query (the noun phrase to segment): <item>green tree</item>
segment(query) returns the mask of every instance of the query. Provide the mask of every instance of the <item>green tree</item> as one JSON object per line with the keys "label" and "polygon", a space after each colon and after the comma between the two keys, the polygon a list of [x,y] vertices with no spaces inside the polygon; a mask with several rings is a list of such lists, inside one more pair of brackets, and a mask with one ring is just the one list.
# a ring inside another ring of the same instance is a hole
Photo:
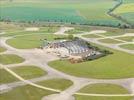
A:
{"label": "green tree", "polygon": [[74,38],[75,37],[71,34],[69,34],[68,37],[69,40],[73,40]]}

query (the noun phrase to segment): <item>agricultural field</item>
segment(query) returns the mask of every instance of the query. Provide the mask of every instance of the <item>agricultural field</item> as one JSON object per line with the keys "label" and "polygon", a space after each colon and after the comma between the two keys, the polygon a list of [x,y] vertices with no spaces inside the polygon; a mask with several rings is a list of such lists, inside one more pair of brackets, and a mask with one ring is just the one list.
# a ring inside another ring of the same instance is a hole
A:
{"label": "agricultural field", "polygon": [[113,12],[121,16],[131,23],[132,24],[134,25],[134,1],[132,0],[123,0],[123,4]]}
{"label": "agricultural field", "polygon": [[[1,19],[7,19],[15,21],[35,21],[39,22],[44,21],[51,22],[78,23],[86,23],[102,25],[111,25],[116,26],[120,23],[122,23],[122,22],[113,18],[108,15],[107,16],[107,11],[111,8],[116,4],[116,2],[112,0],[90,0],[81,0],[75,1],[67,0],[69,1],[63,0],[55,0],[57,1],[51,0],[41,0],[35,1],[31,0],[26,2],[23,0],[14,0],[10,1],[2,1],[1,6]],[[16,12],[15,14],[11,14],[15,12]],[[95,3],[95,7],[94,5]],[[94,13],[95,12],[97,13]]]}

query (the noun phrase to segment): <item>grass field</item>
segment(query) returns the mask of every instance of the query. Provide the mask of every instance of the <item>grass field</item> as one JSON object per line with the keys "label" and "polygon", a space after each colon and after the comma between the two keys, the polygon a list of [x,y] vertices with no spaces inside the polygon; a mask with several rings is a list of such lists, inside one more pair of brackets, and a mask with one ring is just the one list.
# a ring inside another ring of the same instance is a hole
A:
{"label": "grass field", "polygon": [[106,36],[114,36],[123,35],[125,33],[121,32],[118,32],[114,31],[116,32],[111,32],[101,33],[99,34]]}
{"label": "grass field", "polygon": [[[14,38],[7,41],[8,44],[16,48],[21,49],[28,49],[40,47],[43,43],[44,42],[40,40],[43,39],[48,39],[50,41],[54,40],[54,38],[59,37],[65,37],[63,36],[59,36],[51,34],[35,34],[31,35],[28,35]],[[21,42],[22,45],[20,45]]]}
{"label": "grass field", "polygon": [[[36,88],[32,86],[27,85],[25,86],[18,87],[6,93],[0,95],[1,96],[1,100],[16,100],[16,98],[19,98],[19,100],[41,100],[42,97],[53,94],[54,93],[56,92],[52,92],[50,91],[44,90],[37,88]],[[38,84],[42,84],[40,85],[46,86],[57,89],[63,90],[72,85],[72,82],[68,80],[62,79],[54,79],[52,80],[48,80],[37,83]],[[63,84],[58,84],[61,83]]]}
{"label": "grass field", "polygon": [[100,39],[99,41],[103,43],[112,44],[123,43],[121,42],[113,39],[107,38],[105,39]]}
{"label": "grass field", "polygon": [[[109,50],[110,51],[114,53],[112,54],[107,56],[96,60],[84,62],[76,64],[73,64],[68,61],[54,61],[49,63],[49,64],[51,67],[61,71],[65,73],[70,74],[75,76],[91,78],[97,78],[112,79],[123,78],[127,78],[134,77],[134,66],[133,62],[134,56],[130,54],[128,54],[124,52],[118,51],[104,47],[97,45],[95,46],[97,46],[103,49]],[[96,44],[92,44],[94,45]],[[129,57],[129,61],[128,59]]]}
{"label": "grass field", "polygon": [[[6,34],[6,32],[11,32],[20,31],[25,30],[23,29],[25,28],[20,25],[13,23],[9,23],[1,22],[0,20],[0,28],[2,32],[3,30]],[[0,34],[0,36],[1,36],[1,35]]]}
{"label": "grass field", "polygon": [[[62,91],[66,89],[74,83],[69,80],[63,79],[51,79],[53,80],[48,80],[43,82],[37,83],[37,84],[47,87],[55,89],[63,90]],[[54,84],[57,83],[60,82],[60,84]]]}
{"label": "grass field", "polygon": [[0,84],[8,83],[16,81],[17,81],[19,80],[10,74],[10,73],[3,69],[0,69],[0,77],[1,75],[0,80]]}
{"label": "grass field", "polygon": [[126,36],[122,37],[118,37],[117,39],[123,40],[128,42],[132,42],[134,40],[134,36]]}
{"label": "grass field", "polygon": [[43,76],[47,74],[48,73],[43,70],[35,66],[20,66],[18,67],[11,68],[12,72],[13,71],[20,76],[25,79],[28,79],[35,78]]}
{"label": "grass field", "polygon": [[24,59],[16,55],[10,54],[2,54],[4,55],[0,55],[0,63],[5,65],[8,64],[13,64],[20,63],[24,61]]}
{"label": "grass field", "polygon": [[[116,2],[113,0],[81,0],[75,1],[67,0],[55,0],[57,1],[51,0],[40,0],[36,1],[32,0],[26,2],[23,0],[14,0],[11,2],[5,1],[7,2],[2,1],[1,6],[1,18],[8,19],[16,21],[38,21],[59,22],[65,22],[84,23],[88,23],[104,25],[108,25],[110,24],[116,26],[121,22],[107,15],[106,12],[115,5]],[[13,14],[11,14],[15,12],[17,13]],[[94,13],[95,12],[97,13]]]}
{"label": "grass field", "polygon": [[42,26],[36,28],[39,28],[39,31],[33,32],[28,32],[24,30],[27,28],[32,27],[34,27],[28,24],[22,25],[24,24],[12,23],[8,23],[0,22],[0,29],[6,33],[2,35],[0,35],[1,36],[8,36],[17,35],[22,34],[20,35],[24,34],[39,33],[53,33],[58,31],[59,29],[59,27],[57,26],[53,26],[47,25],[40,27]]}
{"label": "grass field", "polygon": [[6,49],[2,47],[0,47],[0,52],[2,52],[6,51]]}
{"label": "grass field", "polygon": [[72,30],[70,30],[64,33],[71,34],[82,34],[83,32],[87,32],[91,31],[91,28],[90,27],[82,26],[81,27],[77,26],[72,26],[75,28]]}
{"label": "grass field", "polygon": [[[108,36],[113,36],[122,35],[125,33],[134,33],[134,29],[121,29],[111,27],[111,28],[106,26],[112,26],[118,27],[121,26],[125,26],[123,22],[113,17],[109,16],[107,12],[111,9],[117,4],[117,0],[0,0],[0,32],[4,32],[6,34],[0,34],[0,37],[16,36],[6,41],[7,44],[15,48],[20,49],[30,49],[37,48],[43,45],[45,39],[52,41],[56,38],[67,37],[64,35],[54,35],[53,33],[57,32],[63,24],[59,24],[54,22],[60,22],[70,27],[76,28],[65,33],[70,34],[79,34],[85,32],[89,32],[95,30],[103,30],[108,32],[99,34],[103,35],[108,38],[99,40],[101,42],[109,44],[117,44],[122,42],[107,37]],[[90,61],[86,61],[79,63],[74,64],[66,60],[61,60],[52,61],[48,63],[48,71],[52,76],[57,75],[62,75],[57,73],[55,69],[66,74],[67,74],[81,78],[105,79],[109,79],[134,78],[134,55],[124,52],[105,47],[96,44],[90,43],[103,50],[107,50],[113,53],[103,57]],[[42,100],[42,97],[58,93],[34,87],[25,83],[22,87],[21,85],[13,88],[9,91],[2,94],[0,92],[0,100]],[[76,92],[96,94],[127,94],[131,92],[119,85],[109,84],[105,84],[101,83],[99,84],[94,84],[88,85]],[[9,67],[10,71],[11,70],[26,80],[30,79],[39,78],[47,75],[47,72],[42,69],[38,66],[26,65],[28,66]],[[69,76],[70,80],[56,78],[34,82],[36,84],[53,89],[57,89],[62,91],[69,88],[72,92],[79,86],[71,89],[69,87],[73,85],[73,81],[69,81],[74,78]],[[134,0],[123,0],[123,4],[112,13],[122,16],[125,19],[132,24],[134,24]],[[17,64],[21,63],[26,60],[14,54],[0,54],[0,64],[4,65],[13,64]],[[82,96],[74,95],[76,100],[132,100],[132,97],[104,97],[86,96]],[[0,68],[0,85],[9,83],[13,82],[17,82],[21,80],[19,80],[4,69]],[[54,59],[50,53],[50,56],[39,60],[39,62],[35,62],[38,64],[47,65],[47,63],[42,61],[43,59],[48,61]],[[133,42],[134,38],[133,36],[127,36],[116,38],[129,42]],[[134,50],[134,44],[126,44],[119,47],[130,50]],[[101,36],[93,34],[88,35],[83,35],[83,37],[92,38],[100,38]],[[39,31],[26,31],[26,29],[31,27],[35,27],[39,28]],[[6,51],[6,49],[0,46],[0,53]],[[94,26],[86,26],[86,24],[88,25],[90,24]],[[23,54],[27,53],[22,51],[22,55]],[[98,27],[100,26],[105,26],[107,27]],[[1,22],[2,21],[8,21],[6,22]],[[50,65],[52,68],[49,69]],[[75,86],[76,84],[80,82],[76,82]],[[51,22],[53,23],[46,23]]]}
{"label": "grass field", "polygon": [[126,49],[130,50],[134,50],[134,44],[126,44],[124,45],[120,45],[120,47]]}
{"label": "grass field", "polygon": [[83,35],[83,37],[90,38],[102,38],[100,36],[93,34],[89,34],[87,35]]}
{"label": "grass field", "polygon": [[[89,93],[104,94],[127,94],[128,92],[126,89],[120,86],[112,84],[91,84],[93,85],[89,85],[80,90],[79,92],[85,93]],[[97,96],[99,97],[89,96],[75,96],[76,98],[76,100],[132,100],[132,97],[101,97]]]}
{"label": "grass field", "polygon": [[[47,73],[41,69],[37,67],[33,66],[21,66],[17,67],[11,68],[10,69],[20,76],[25,79],[28,79],[40,77],[46,75]],[[0,84],[14,82],[15,81],[19,81],[19,80],[10,74],[10,73],[3,69],[0,69],[0,76],[3,76],[1,77],[0,78]]]}
{"label": "grass field", "polygon": [[82,33],[82,31],[76,30],[71,30],[64,33],[71,34],[78,34]]}

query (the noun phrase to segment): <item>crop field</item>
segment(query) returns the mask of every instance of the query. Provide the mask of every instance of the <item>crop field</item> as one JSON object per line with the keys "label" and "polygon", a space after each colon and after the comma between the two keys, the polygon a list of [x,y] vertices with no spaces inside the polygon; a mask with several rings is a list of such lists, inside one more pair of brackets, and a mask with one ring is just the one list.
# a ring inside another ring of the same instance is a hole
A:
{"label": "crop field", "polygon": [[132,24],[134,24],[134,1],[132,0],[123,0],[123,4],[113,12],[116,13],[121,16],[127,20]]}
{"label": "crop field", "polygon": [[108,25],[110,24],[116,26],[119,24],[117,23],[121,23],[120,21],[113,18],[108,15],[107,16],[107,11],[111,8],[116,4],[116,2],[112,0],[79,0],[75,1],[67,0],[55,0],[57,1],[51,0],[40,0],[36,1],[32,0],[26,2],[23,0],[14,0],[10,2],[8,1],[2,1],[1,6],[1,19],[7,19],[15,21],[38,21],[57,22],[63,22],[84,23],[88,23],[104,25]]}

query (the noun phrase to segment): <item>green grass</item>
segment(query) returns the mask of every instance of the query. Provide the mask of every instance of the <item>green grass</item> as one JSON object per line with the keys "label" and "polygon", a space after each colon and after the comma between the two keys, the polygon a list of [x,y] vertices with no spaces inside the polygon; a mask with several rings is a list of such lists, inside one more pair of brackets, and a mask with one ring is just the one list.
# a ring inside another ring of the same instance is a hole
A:
{"label": "green grass", "polygon": [[104,39],[100,39],[99,41],[103,43],[112,44],[117,44],[122,42],[112,39],[108,38]]}
{"label": "green grass", "polygon": [[134,25],[134,19],[133,15],[134,17],[134,12],[128,12],[126,13],[122,13],[121,15],[124,19],[128,19],[126,20],[133,25]]}
{"label": "green grass", "polygon": [[87,32],[91,31],[90,27],[84,26],[72,26],[75,28],[72,30],[70,30],[64,33],[71,34],[82,34],[83,32]]}
{"label": "green grass", "polygon": [[23,35],[27,35],[30,34],[28,35],[33,34],[40,34],[42,32],[27,32],[23,30],[21,30],[15,31],[15,30],[11,32],[7,32],[7,33],[2,35],[3,37],[12,36]]}
{"label": "green grass", "polygon": [[134,1],[132,0],[123,0],[124,4],[127,3],[134,3]]}
{"label": "green grass", "polygon": [[12,64],[21,63],[25,60],[24,59],[16,55],[10,54],[2,54],[4,55],[0,55],[0,63],[5,65],[8,64]]}
{"label": "green grass", "polygon": [[[51,30],[47,27],[43,27],[45,28],[42,28],[38,31],[28,31],[30,32],[22,30],[18,31],[7,32],[6,34],[0,35],[5,37],[10,36],[24,35],[31,35],[32,33],[32,35],[36,34],[34,35],[39,34],[46,34],[50,33],[50,34],[55,32],[56,30],[56,28],[52,28],[52,30]],[[57,28],[57,30],[58,30],[58,29]]]}
{"label": "green grass", "polygon": [[128,42],[132,42],[134,40],[134,36],[126,36],[122,37],[118,37],[117,39],[123,40]]}
{"label": "green grass", "polygon": [[125,33],[121,32],[116,31],[118,32],[114,31],[116,32],[111,32],[101,33],[99,34],[106,36],[114,36],[123,35]]}
{"label": "green grass", "polygon": [[[10,68],[11,70],[20,76],[25,79],[29,79],[36,78],[43,76],[47,74],[48,73],[43,70],[35,66],[18,66],[20,67],[16,67]],[[1,77],[0,78],[0,84],[7,83],[15,82],[16,81],[20,81],[18,79],[5,70],[4,69],[0,69],[0,76],[3,76]]]}
{"label": "green grass", "polygon": [[100,36],[93,34],[89,34],[87,35],[83,35],[83,37],[90,38],[102,38]]}
{"label": "green grass", "polygon": [[10,36],[22,35],[26,35],[30,34],[28,35],[33,34],[46,34],[50,33],[50,34],[58,31],[59,27],[51,27],[53,28],[49,27],[38,27],[41,29],[38,31],[31,32],[33,31],[29,32],[31,31],[28,32],[24,30],[20,30],[18,29],[14,30],[16,29],[12,30],[12,31],[7,29],[3,31],[6,31],[6,34],[4,34],[0,35],[1,36],[5,36],[3,37]]}
{"label": "green grass", "polygon": [[75,31],[80,31],[87,32],[91,31],[91,28],[88,26],[73,26]]}
{"label": "green grass", "polygon": [[[112,84],[103,84],[99,83],[101,84],[95,84],[89,85],[81,89],[79,92],[86,93],[92,93],[95,94],[93,93],[100,94],[128,94],[128,90],[127,90],[124,88],[120,86]],[[76,100],[130,100],[133,98],[131,97],[101,97],[97,96],[99,97],[91,96],[76,96],[75,94]]]}
{"label": "green grass", "polygon": [[108,50],[112,52],[113,52],[113,54],[91,61],[84,62],[76,64],[73,64],[68,61],[64,61],[56,60],[58,61],[49,62],[49,64],[51,67],[68,74],[80,77],[93,78],[113,79],[122,78],[130,78],[134,77],[134,66],[133,62],[134,56],[131,54],[130,54],[123,52],[119,51],[104,47],[94,44],[92,44],[104,49]]}
{"label": "green grass", "polygon": [[120,15],[121,16],[125,19],[132,24],[134,24],[134,1],[130,1],[128,0],[128,3],[127,1],[126,3],[127,0],[123,0],[125,1],[122,5],[115,10],[114,13]]}
{"label": "green grass", "polygon": [[10,73],[3,69],[0,69],[0,84],[8,83],[16,81],[17,81],[19,80],[10,74]]}
{"label": "green grass", "polygon": [[0,22],[0,29],[4,32],[6,33],[1,35],[0,36],[11,36],[18,35],[22,34],[20,35],[24,34],[39,33],[53,33],[58,31],[59,29],[59,27],[55,25],[56,26],[52,26],[48,25],[47,24],[41,27],[42,26],[36,27],[40,29],[39,30],[34,32],[29,32],[31,31],[28,32],[24,30],[29,27],[33,27],[35,26],[31,26],[28,24],[24,25],[24,26],[20,24],[12,23],[10,23]]}
{"label": "green grass", "polygon": [[120,45],[120,47],[126,49],[130,50],[134,50],[134,44],[123,44],[125,45]]}
{"label": "green grass", "polygon": [[82,33],[82,31],[76,30],[71,30],[64,33],[71,34],[78,34]]}
{"label": "green grass", "polygon": [[[67,0],[55,0],[57,1],[51,0],[53,1],[47,0],[40,0],[36,1],[36,2],[32,0],[28,2],[24,2],[23,0],[16,0],[13,2],[4,2],[4,0],[1,4],[1,17],[4,18],[9,18],[10,20],[19,21],[38,21],[40,22],[45,21],[64,22],[84,23],[88,23],[104,25],[112,25],[116,26],[121,22],[107,15],[106,12],[115,5],[115,1],[113,0],[108,0],[110,1],[104,0],[81,0],[75,1]],[[17,13],[13,14],[11,14],[15,12]],[[95,5],[97,6],[94,6]],[[95,12],[97,13],[94,13]]]}
{"label": "green grass", "polygon": [[[66,89],[74,83],[69,80],[63,79],[51,79],[53,80],[48,80],[43,82],[37,83],[40,85],[51,88],[55,89],[59,89],[63,91],[64,90]],[[57,83],[60,82],[60,84],[54,84]]]}
{"label": "green grass", "polygon": [[60,27],[52,26],[46,26],[44,27],[38,27],[40,28],[39,32],[48,33],[53,33],[58,31]]}
{"label": "green grass", "polygon": [[21,49],[29,49],[36,48],[42,46],[43,42],[43,41],[40,40],[43,39],[48,39],[50,41],[54,40],[54,38],[59,37],[65,37],[63,36],[59,36],[52,34],[34,34],[32,35],[28,35],[14,38],[7,41],[8,44],[16,48]]}
{"label": "green grass", "polygon": [[11,68],[11,70],[20,76],[25,79],[28,79],[35,78],[43,76],[47,74],[48,73],[43,70],[35,66],[18,66],[20,67]]}
{"label": "green grass", "polygon": [[115,10],[115,13],[122,13],[133,12],[134,14],[134,1],[133,3],[129,3],[121,5],[120,7]]}
{"label": "green grass", "polygon": [[[14,23],[10,23],[2,22],[0,20],[0,29],[5,32],[5,34],[9,32],[21,31],[24,30],[24,26],[19,25],[19,24]],[[0,36],[1,36],[1,35],[0,34]],[[2,34],[2,36],[3,36],[3,35]]]}
{"label": "green grass", "polygon": [[[41,100],[42,97],[56,93],[54,92],[53,92],[37,88],[32,86],[26,85],[27,86],[23,86],[15,88],[12,90],[6,93],[0,95],[1,99],[2,100],[15,100],[19,98],[19,100]],[[43,84],[41,85],[46,86],[61,90],[63,90],[72,85],[72,82],[68,80],[62,79],[51,79],[53,80],[48,80],[37,83],[38,84]],[[61,83],[63,84],[60,84]]]}
{"label": "green grass", "polygon": [[6,49],[2,47],[0,47],[0,52],[2,52],[6,51]]}
{"label": "green grass", "polygon": [[[3,18],[7,18],[7,16],[10,16],[10,19],[14,21],[33,21],[31,20],[38,21],[50,21],[48,20],[55,22],[53,21],[61,22],[59,21],[75,22],[80,22],[84,21],[84,18],[83,18],[77,14],[76,10],[72,9],[73,8],[69,9],[63,8],[64,9],[55,8],[51,8],[37,7],[39,8],[35,7],[29,7],[27,6],[23,7],[19,7],[15,6],[17,7],[1,7],[1,17]],[[15,14],[11,14],[14,12],[16,12]]]}

